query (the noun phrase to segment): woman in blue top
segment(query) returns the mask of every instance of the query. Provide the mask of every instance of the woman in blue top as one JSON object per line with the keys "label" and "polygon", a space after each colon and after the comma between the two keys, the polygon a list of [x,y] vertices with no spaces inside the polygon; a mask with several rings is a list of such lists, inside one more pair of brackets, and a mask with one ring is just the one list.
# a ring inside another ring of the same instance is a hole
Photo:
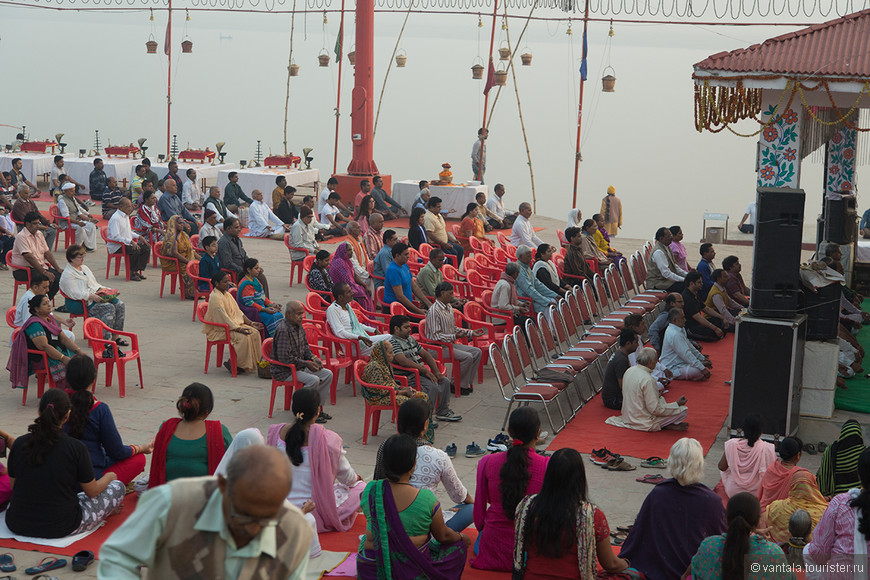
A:
{"label": "woman in blue top", "polygon": [[416,250],[419,250],[420,243],[428,243],[428,239],[423,225],[423,221],[426,211],[424,208],[415,207],[412,211],[409,221],[408,239],[411,246]]}
{"label": "woman in blue top", "polygon": [[[201,244],[205,251],[199,261],[199,277],[210,280],[215,273],[222,271],[217,253],[218,249],[217,237],[211,236],[207,236],[202,240]],[[211,283],[199,281],[198,288],[200,292],[211,292]]]}
{"label": "woman in blue top", "polygon": [[257,260],[252,258],[246,258],[243,263],[244,276],[238,287],[238,302],[244,313],[250,317],[249,312],[253,311],[265,327],[266,335],[272,337],[279,324],[283,321],[282,305],[269,301],[257,277],[263,272]]}
{"label": "woman in blue top", "polygon": [[70,396],[71,408],[69,419],[63,426],[63,430],[73,438],[81,440],[87,447],[96,478],[100,478],[107,471],[114,472],[119,480],[126,486],[145,470],[145,454],[151,453],[153,446],[153,440],[146,445],[124,445],[116,427],[111,411],[105,403],[97,401],[89,390],[95,383],[97,376],[96,368],[91,358],[86,355],[80,354],[71,358],[67,366],[67,383]]}

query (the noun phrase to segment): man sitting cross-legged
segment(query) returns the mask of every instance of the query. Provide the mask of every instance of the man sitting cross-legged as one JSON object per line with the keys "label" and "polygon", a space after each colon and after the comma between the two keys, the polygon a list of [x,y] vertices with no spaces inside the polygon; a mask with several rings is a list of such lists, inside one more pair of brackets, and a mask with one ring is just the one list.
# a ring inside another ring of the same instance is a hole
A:
{"label": "man sitting cross-legged", "polygon": [[707,380],[710,376],[710,369],[713,364],[692,345],[686,333],[685,326],[686,317],[682,309],[674,308],[668,314],[669,324],[664,336],[661,359],[666,368],[672,372],[675,379],[694,380]]}

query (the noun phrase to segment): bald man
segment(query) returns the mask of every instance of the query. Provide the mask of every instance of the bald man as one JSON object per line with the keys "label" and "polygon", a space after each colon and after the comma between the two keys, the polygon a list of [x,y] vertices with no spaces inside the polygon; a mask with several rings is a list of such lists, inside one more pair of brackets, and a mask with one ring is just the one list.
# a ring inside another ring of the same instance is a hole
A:
{"label": "bald man", "polygon": [[[273,337],[272,357],[279,362],[295,366],[297,380],[307,387],[315,387],[320,394],[321,400],[325,401],[329,392],[330,387],[333,383],[333,372],[324,367],[323,361],[313,354],[309,345],[302,323],[304,315],[304,308],[302,303],[298,301],[292,301],[287,304],[283,321],[278,324]],[[292,369],[286,366],[273,364],[270,368],[273,379],[284,381],[292,380]],[[322,412],[316,421],[323,424],[332,417]]]}
{"label": "bald man", "polygon": [[266,578],[297,580],[305,577],[313,532],[300,510],[285,500],[292,486],[292,470],[286,454],[272,447],[254,445],[240,450],[230,459],[225,476],[180,479],[154,488],[142,496],[135,512],[103,545],[100,552],[98,577],[115,580],[139,580],[139,566],[147,566],[150,577],[168,580],[195,578]]}
{"label": "bald man", "polygon": [[131,281],[140,281],[145,279],[143,272],[148,264],[150,256],[150,247],[143,237],[133,231],[131,227],[130,217],[134,210],[133,201],[123,196],[118,203],[118,207],[109,220],[107,234],[107,248],[109,253],[116,254],[126,251],[129,260],[130,276]]}

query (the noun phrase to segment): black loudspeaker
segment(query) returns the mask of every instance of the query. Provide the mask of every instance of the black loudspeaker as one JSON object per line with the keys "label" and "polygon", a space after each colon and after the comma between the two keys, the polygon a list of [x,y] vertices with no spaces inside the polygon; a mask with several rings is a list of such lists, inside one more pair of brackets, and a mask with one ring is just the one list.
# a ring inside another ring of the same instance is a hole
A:
{"label": "black loudspeaker", "polygon": [[849,195],[837,200],[825,199],[825,224],[823,240],[839,244],[851,244],[857,239],[858,219],[855,195]]}
{"label": "black loudspeaker", "polygon": [[838,337],[839,312],[842,287],[838,282],[818,289],[814,292],[808,288],[804,289],[803,311],[807,318],[807,325],[806,340],[826,340]]}
{"label": "black loudspeaker", "polygon": [[755,413],[762,414],[762,432],[767,435],[791,436],[796,432],[799,424],[800,394],[802,384],[804,347],[807,327],[806,316],[800,315],[790,319],[759,319],[747,314],[739,317],[736,330],[730,412],[730,425],[732,430],[741,429],[746,416]]}
{"label": "black loudspeaker", "polygon": [[800,189],[759,187],[757,191],[757,207],[750,302],[749,308],[753,316],[781,318],[795,317],[799,303],[799,294],[801,290],[799,271],[803,224],[805,193]]}

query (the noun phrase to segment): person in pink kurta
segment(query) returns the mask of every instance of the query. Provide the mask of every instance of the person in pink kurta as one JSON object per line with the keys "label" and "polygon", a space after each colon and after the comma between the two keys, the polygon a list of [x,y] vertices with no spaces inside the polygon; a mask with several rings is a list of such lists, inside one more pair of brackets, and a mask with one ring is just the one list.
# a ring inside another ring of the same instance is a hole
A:
{"label": "person in pink kurta", "polygon": [[479,543],[475,550],[477,556],[470,562],[473,568],[490,570],[509,571],[513,570],[514,524],[514,514],[519,501],[527,495],[538,493],[541,489],[549,458],[537,454],[534,448],[540,434],[540,420],[534,408],[522,407],[512,411],[509,419],[508,432],[513,441],[508,451],[482,457],[478,464],[476,494],[473,513],[475,527],[479,530]]}
{"label": "person in pink kurta", "polygon": [[724,453],[718,464],[722,481],[714,490],[725,500],[741,492],[747,492],[757,496],[762,479],[768,467],[776,462],[776,453],[774,445],[760,439],[761,431],[761,415],[753,414],[744,418],[743,429],[744,438],[726,440]]}

